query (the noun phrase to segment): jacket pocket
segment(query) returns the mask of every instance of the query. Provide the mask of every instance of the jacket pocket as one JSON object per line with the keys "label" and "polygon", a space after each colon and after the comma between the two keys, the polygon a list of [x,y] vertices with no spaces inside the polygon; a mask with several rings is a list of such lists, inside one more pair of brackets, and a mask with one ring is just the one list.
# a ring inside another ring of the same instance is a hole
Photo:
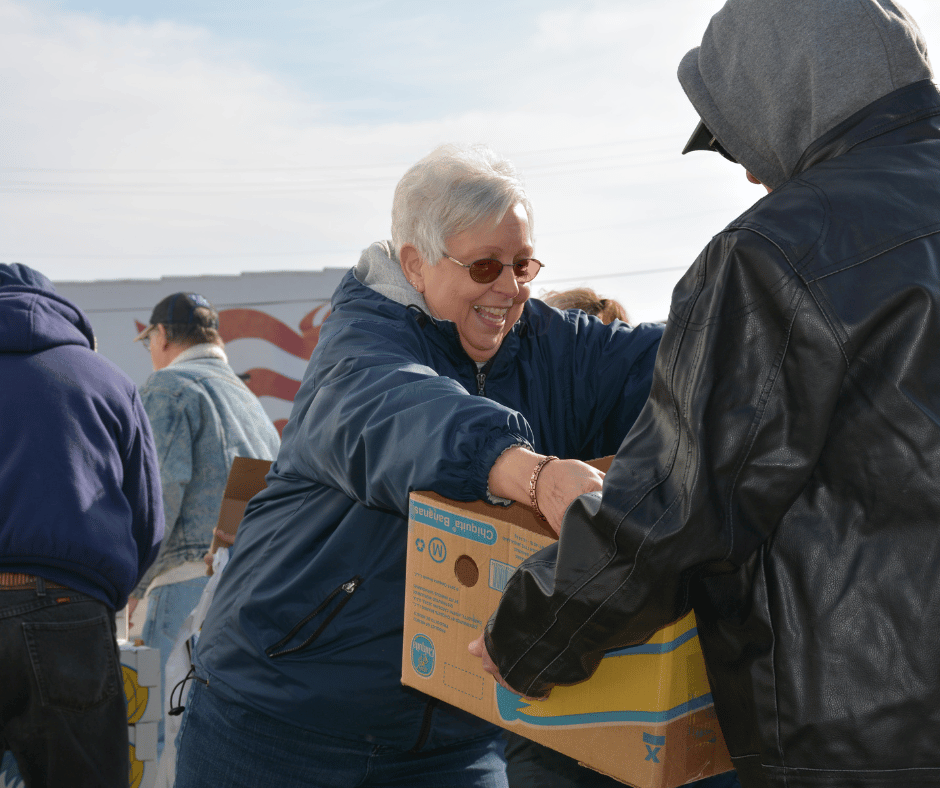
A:
{"label": "jacket pocket", "polygon": [[[265,649],[266,656],[273,658],[284,656],[301,651],[313,643],[350,600],[353,594],[364,580],[358,575],[335,589],[322,601],[318,607],[306,616],[292,628],[280,641]],[[288,647],[289,643],[312,621],[320,615],[325,616],[318,627],[298,645]],[[340,600],[335,601],[341,594]]]}

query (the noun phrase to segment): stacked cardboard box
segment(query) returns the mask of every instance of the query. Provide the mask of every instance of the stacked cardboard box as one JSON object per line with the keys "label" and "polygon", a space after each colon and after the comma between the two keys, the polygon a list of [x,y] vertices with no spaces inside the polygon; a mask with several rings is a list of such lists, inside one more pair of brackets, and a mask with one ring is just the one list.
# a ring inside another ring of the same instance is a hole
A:
{"label": "stacked cardboard box", "polygon": [[157,757],[158,723],[162,715],[163,701],[161,687],[160,652],[156,649],[122,643],[120,650],[124,688],[128,706],[129,750],[130,771],[129,788],[152,788],[156,777]]}
{"label": "stacked cardboard box", "polygon": [[609,652],[592,678],[578,685],[554,688],[548,700],[532,704],[497,685],[467,649],[496,608],[509,577],[524,559],[555,541],[555,534],[526,507],[457,502],[431,493],[415,493],[411,495],[403,653],[403,683],[570,756],[603,773],[640,788],[671,788],[733,768],[716,719],[693,613],[659,632],[644,645]]}

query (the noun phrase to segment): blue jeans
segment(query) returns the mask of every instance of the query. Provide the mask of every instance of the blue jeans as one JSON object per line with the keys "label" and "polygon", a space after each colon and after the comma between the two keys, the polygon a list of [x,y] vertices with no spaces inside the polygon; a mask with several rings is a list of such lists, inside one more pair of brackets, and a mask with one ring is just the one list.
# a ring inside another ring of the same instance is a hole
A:
{"label": "blue jeans", "polygon": [[127,788],[129,773],[127,711],[113,612],[107,606],[83,593],[42,586],[33,590],[0,590],[0,752],[11,750],[27,786],[105,786]]}
{"label": "blue jeans", "polygon": [[[622,788],[622,783],[588,768],[580,766],[575,759],[508,731],[504,733],[507,742],[505,751],[510,788],[528,788],[533,785],[542,788]],[[690,783],[686,788],[741,788],[734,770]]]}
{"label": "blue jeans", "polygon": [[164,699],[158,727],[157,757],[164,749],[164,717],[167,708],[165,700],[174,687],[168,685],[165,668],[167,661],[182,625],[199,602],[202,592],[209,580],[208,576],[156,587],[150,592],[145,620],[140,634],[145,645],[160,650],[162,698]]}
{"label": "blue jeans", "polygon": [[196,679],[187,703],[178,741],[176,788],[394,788],[507,788],[502,738],[496,734],[442,748],[414,753],[358,741],[350,741],[307,731],[228,701]]}

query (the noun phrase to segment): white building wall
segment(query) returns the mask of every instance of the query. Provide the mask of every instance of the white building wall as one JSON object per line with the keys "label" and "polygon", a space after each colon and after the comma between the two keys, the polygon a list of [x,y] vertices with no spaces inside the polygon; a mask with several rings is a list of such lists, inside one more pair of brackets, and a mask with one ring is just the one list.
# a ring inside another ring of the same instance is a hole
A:
{"label": "white building wall", "polygon": [[140,387],[152,371],[149,355],[140,344],[132,342],[142,326],[146,326],[153,308],[165,296],[182,291],[199,293],[207,298],[220,313],[220,326],[231,365],[237,373],[252,372],[248,384],[256,393],[273,421],[281,428],[290,413],[292,391],[299,385],[318,334],[319,326],[328,313],[332,294],[347,269],[331,268],[318,271],[247,273],[230,276],[203,276],[81,282],[54,282],[57,292],[77,304],[89,317],[96,335],[99,352],[120,367]]}

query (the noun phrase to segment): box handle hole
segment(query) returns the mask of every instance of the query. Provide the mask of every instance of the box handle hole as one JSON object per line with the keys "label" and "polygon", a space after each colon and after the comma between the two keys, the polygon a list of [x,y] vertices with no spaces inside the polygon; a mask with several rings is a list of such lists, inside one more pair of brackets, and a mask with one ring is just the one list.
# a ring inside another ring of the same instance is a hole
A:
{"label": "box handle hole", "polygon": [[455,561],[455,574],[459,582],[464,586],[471,588],[475,586],[479,579],[479,570],[475,561],[469,555],[462,555]]}

